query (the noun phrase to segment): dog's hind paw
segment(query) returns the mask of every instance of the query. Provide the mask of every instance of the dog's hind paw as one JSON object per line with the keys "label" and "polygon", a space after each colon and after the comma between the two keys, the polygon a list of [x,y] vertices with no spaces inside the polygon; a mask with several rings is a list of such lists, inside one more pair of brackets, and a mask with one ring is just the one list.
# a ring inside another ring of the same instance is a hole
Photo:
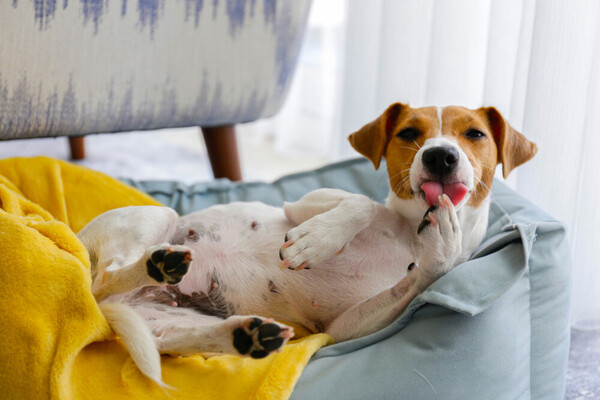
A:
{"label": "dog's hind paw", "polygon": [[160,283],[175,284],[179,283],[187,272],[192,259],[192,255],[191,251],[188,247],[179,245],[170,245],[166,244],[155,247],[149,251],[149,256],[146,262],[147,272],[151,278]]}
{"label": "dog's hind paw", "polygon": [[257,359],[264,358],[274,351],[280,349],[294,334],[292,328],[275,322],[271,319],[265,319],[258,317],[253,317],[243,318],[242,316],[239,326],[233,330],[233,344],[236,350],[242,355]]}

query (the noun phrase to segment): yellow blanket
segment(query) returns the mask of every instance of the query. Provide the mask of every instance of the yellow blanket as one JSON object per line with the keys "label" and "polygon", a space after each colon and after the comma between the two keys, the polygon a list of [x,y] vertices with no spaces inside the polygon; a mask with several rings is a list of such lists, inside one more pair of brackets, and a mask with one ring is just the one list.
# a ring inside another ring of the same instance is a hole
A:
{"label": "yellow blanket", "polygon": [[64,162],[43,157],[0,160],[0,331],[3,337],[0,354],[0,398],[5,399],[239,399],[277,399],[289,397],[302,370],[314,352],[332,339],[325,335],[313,335],[285,346],[282,352],[260,360],[223,356],[206,359],[199,356],[180,358],[162,357],[163,381],[177,389],[166,392],[141,375],[103,317],[91,293],[88,254],[74,233],[97,215],[110,209],[131,205],[154,205],[159,204],[148,196],[103,174]]}

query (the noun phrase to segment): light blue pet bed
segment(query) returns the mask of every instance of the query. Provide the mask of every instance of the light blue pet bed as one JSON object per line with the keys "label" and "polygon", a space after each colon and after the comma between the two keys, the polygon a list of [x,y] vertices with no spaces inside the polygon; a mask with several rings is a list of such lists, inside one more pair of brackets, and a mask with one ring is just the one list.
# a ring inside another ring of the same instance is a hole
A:
{"label": "light blue pet bed", "polygon": [[[457,267],[415,299],[404,314],[393,324],[370,336],[320,349],[307,366],[292,395],[292,399],[478,399],[487,400],[510,399],[563,399],[569,343],[570,259],[564,226],[518,195],[497,180],[493,188],[488,234],[471,260]],[[158,200],[184,214],[218,203],[258,200],[275,205],[296,200],[309,191],[323,187],[338,188],[367,195],[383,203],[388,191],[384,165],[377,173],[367,160],[359,159],[331,165],[315,171],[287,176],[273,183],[234,183],[220,181],[189,186],[173,182],[127,182],[148,193]]]}

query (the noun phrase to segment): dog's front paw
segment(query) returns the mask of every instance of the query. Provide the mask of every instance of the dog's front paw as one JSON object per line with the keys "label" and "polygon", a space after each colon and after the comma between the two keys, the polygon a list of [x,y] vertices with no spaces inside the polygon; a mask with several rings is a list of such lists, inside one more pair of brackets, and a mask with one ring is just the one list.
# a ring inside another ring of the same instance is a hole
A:
{"label": "dog's front paw", "polygon": [[418,228],[418,237],[422,247],[421,259],[419,265],[419,273],[426,276],[429,280],[435,280],[453,268],[462,252],[462,234],[455,208],[448,196],[445,194],[439,197],[437,205],[430,207],[425,214],[423,219]]}
{"label": "dog's front paw", "polygon": [[264,358],[274,351],[280,349],[294,334],[292,328],[275,322],[271,319],[265,319],[258,317],[248,317],[239,321],[238,327],[233,330],[233,345],[240,355],[247,356],[257,359]]}
{"label": "dog's front paw", "polygon": [[292,229],[286,234],[284,243],[279,252],[282,268],[286,268],[298,271],[304,269],[308,269],[312,266],[317,265],[325,261],[334,255],[342,252],[346,243],[337,240],[341,235],[328,229],[324,229],[319,223],[314,223],[311,221],[302,224],[297,227]]}
{"label": "dog's front paw", "polygon": [[191,251],[188,247],[179,245],[170,245],[166,244],[155,247],[148,251],[149,255],[146,264],[148,275],[157,282],[161,283],[165,282],[168,284],[175,284],[179,283],[187,272],[192,259],[192,255]]}

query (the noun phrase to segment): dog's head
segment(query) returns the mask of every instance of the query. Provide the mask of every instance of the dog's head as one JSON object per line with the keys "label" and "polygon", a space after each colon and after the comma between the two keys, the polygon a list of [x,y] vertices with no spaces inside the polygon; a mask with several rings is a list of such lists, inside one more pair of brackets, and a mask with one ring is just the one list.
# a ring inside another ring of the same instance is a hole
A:
{"label": "dog's head", "polygon": [[382,157],[386,158],[390,184],[393,194],[399,199],[415,201],[422,210],[434,204],[441,193],[446,193],[457,208],[468,205],[477,209],[488,196],[496,166],[502,162],[504,178],[515,168],[531,159],[537,151],[537,146],[511,127],[493,106],[474,110],[453,106],[441,108],[435,107],[414,108],[395,102],[380,117],[349,136],[350,143],[358,152],[370,159],[377,170]]}

